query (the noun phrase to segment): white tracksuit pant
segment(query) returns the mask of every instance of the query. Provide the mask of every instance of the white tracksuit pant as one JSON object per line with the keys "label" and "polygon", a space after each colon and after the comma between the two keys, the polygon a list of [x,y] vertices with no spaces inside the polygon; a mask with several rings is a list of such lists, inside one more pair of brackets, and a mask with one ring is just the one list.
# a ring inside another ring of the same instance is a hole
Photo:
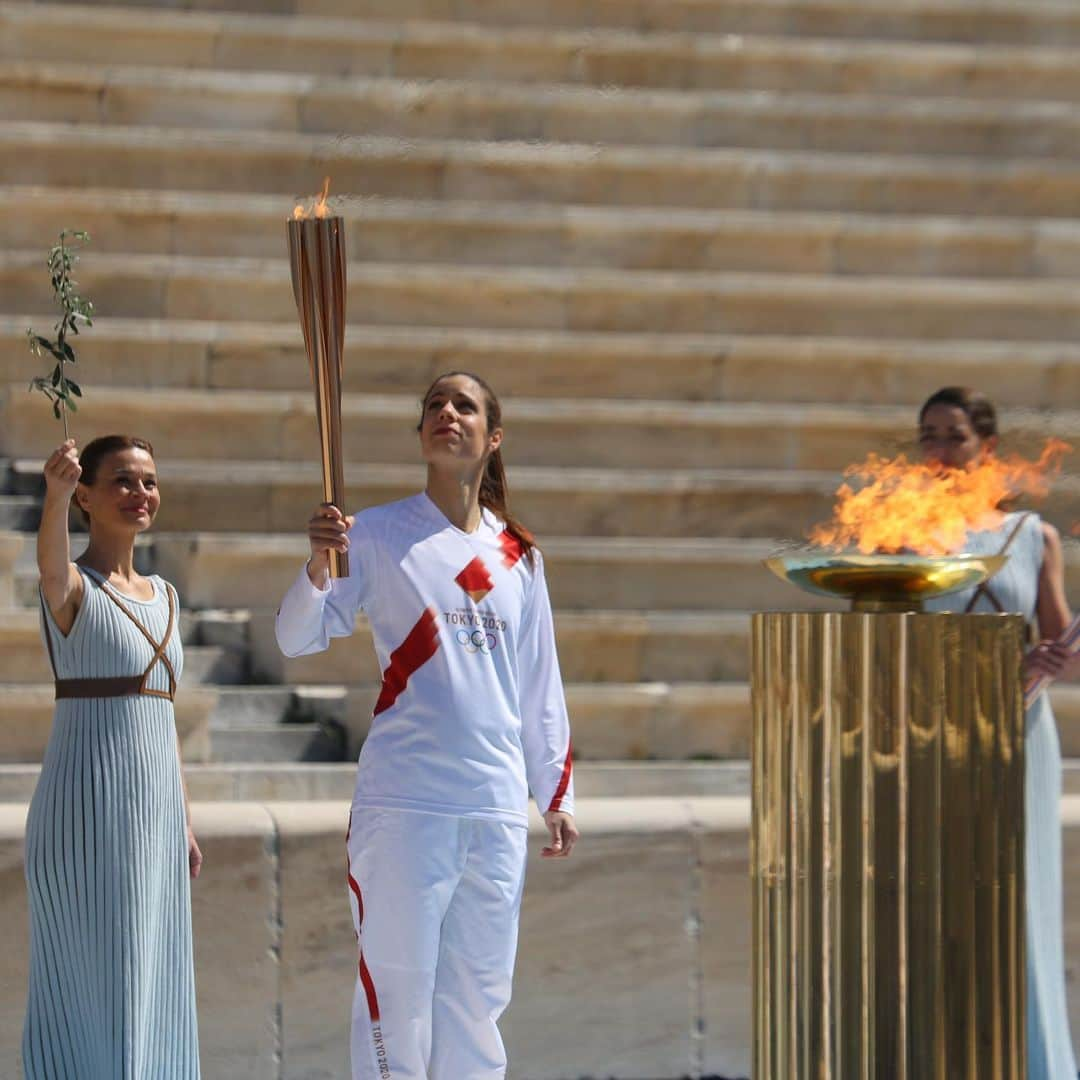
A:
{"label": "white tracksuit pant", "polygon": [[352,810],[348,842],[350,902],[358,939],[358,975],[353,1005],[351,1051],[353,1080],[503,1080],[507,1057],[496,1023],[509,1001],[526,860],[527,828],[502,823],[408,811],[360,808]]}

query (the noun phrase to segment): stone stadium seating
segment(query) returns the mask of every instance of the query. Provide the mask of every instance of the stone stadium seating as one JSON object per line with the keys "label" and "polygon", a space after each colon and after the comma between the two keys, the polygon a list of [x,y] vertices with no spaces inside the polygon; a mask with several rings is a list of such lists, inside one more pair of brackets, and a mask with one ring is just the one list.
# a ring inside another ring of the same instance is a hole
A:
{"label": "stone stadium seating", "polygon": [[[279,870],[259,864],[261,845],[282,843],[301,862],[307,829],[296,812],[260,809],[279,800],[345,800],[351,788],[349,762],[363,739],[378,678],[366,627],[320,656],[287,661],[273,644],[272,611],[304,557],[303,523],[320,493],[314,407],[289,278],[284,218],[328,176],[347,225],[349,278],[344,447],[352,508],[400,497],[421,483],[414,433],[418,396],[437,373],[459,367],[484,373],[503,397],[512,502],[545,549],[584,796],[598,798],[599,871],[632,847],[606,798],[697,796],[714,863],[699,854],[692,812],[668,830],[680,838],[642,869],[642,881],[702,856],[734,905],[746,904],[743,821],[749,736],[746,629],[753,609],[821,606],[770,577],[760,560],[828,514],[841,469],[872,451],[911,450],[915,405],[943,383],[977,384],[1001,404],[1009,445],[1028,452],[1047,435],[1080,435],[1080,8],[1063,0],[388,0],[146,0],[109,4],[0,2],[0,802],[25,802],[48,731],[51,689],[37,630],[33,549],[43,457],[62,437],[43,400],[24,391],[41,367],[26,350],[25,329],[53,321],[44,253],[62,227],[92,233],[77,275],[98,316],[78,344],[85,400],[72,424],[80,441],[113,429],[142,434],[156,445],[164,498],[158,526],[140,546],[141,563],[177,584],[189,666],[177,715],[210,847],[252,861],[258,908],[274,909]],[[708,939],[667,982],[701,993],[650,1027],[640,997],[621,998],[640,1033],[637,1061],[676,1074],[748,1070],[743,933]],[[512,1038],[539,1078],[554,1060],[535,1034],[572,1019],[554,1003],[581,1001],[562,983],[549,999],[527,999]],[[296,1039],[284,1076],[336,1076],[314,1021]],[[1080,520],[1080,486],[1070,463],[1044,511],[1065,532]],[[1080,758],[1080,691],[1054,691],[1066,755]],[[15,810],[0,819],[0,867],[14,874],[20,827]],[[208,1039],[223,1077],[247,1076],[224,1030]],[[266,1016],[297,1002],[260,970]],[[326,808],[310,834],[320,852],[335,844]],[[1066,573],[1074,602],[1080,601],[1080,555],[1069,547]],[[528,944],[523,968],[540,972],[543,949]],[[0,910],[21,919],[19,902],[0,890]],[[646,965],[668,947],[660,936],[641,953]],[[1068,923],[1070,955],[1080,955],[1080,924]],[[263,1015],[238,1018],[236,1031],[259,1031]],[[581,1070],[605,1067],[601,1051],[581,1057]],[[234,958],[206,956],[224,980]]]}

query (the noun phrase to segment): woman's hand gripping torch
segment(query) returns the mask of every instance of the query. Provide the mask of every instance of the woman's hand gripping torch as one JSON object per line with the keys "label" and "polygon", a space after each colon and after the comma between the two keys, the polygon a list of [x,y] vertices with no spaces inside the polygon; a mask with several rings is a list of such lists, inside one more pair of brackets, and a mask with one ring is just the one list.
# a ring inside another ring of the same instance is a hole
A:
{"label": "woman's hand gripping torch", "polygon": [[[338,508],[344,516],[344,480],[341,413],[346,281],[343,218],[327,214],[326,200],[329,180],[310,217],[299,206],[287,225],[292,283],[315,392],[317,425],[320,439],[324,501]],[[348,577],[348,556],[344,552],[328,550],[330,577]]]}

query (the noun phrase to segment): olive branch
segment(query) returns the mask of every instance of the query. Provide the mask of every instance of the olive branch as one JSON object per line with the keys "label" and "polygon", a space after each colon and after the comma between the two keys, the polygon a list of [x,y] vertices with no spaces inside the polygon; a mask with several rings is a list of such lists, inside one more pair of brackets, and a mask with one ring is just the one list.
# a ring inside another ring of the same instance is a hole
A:
{"label": "olive branch", "polygon": [[76,363],[75,351],[66,339],[68,334],[77,335],[79,321],[92,326],[93,303],[76,292],[77,284],[71,274],[79,259],[78,250],[91,239],[86,231],[64,229],[59,235],[59,243],[50,249],[47,262],[55,299],[61,310],[61,317],[54,326],[55,341],[35,333],[31,327],[26,330],[31,353],[40,358],[50,356],[56,363],[50,375],[34,377],[27,391],[39,390],[51,401],[55,418],[63,420],[65,440],[68,436],[67,411],[77,412],[75,397],[82,398],[81,386],[66,375],[65,366]]}

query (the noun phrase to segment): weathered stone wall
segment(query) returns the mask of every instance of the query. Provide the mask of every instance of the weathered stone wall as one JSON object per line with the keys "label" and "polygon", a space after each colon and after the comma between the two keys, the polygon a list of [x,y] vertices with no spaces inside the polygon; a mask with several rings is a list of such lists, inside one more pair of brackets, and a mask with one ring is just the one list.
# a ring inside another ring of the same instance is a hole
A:
{"label": "weathered stone wall", "polygon": [[[503,1023],[516,1080],[568,1080],[586,1076],[630,1078],[680,1077],[705,1071],[740,1077],[749,1073],[749,972],[748,803],[739,798],[677,799],[585,799],[578,808],[585,839],[569,862],[541,861],[542,825],[534,827],[514,1002]],[[355,967],[354,941],[344,879],[347,805],[340,802],[195,804],[194,817],[207,865],[193,892],[202,1055],[205,1080],[336,1080],[347,1077],[347,1032]],[[26,972],[26,901],[21,862],[25,805],[0,805],[0,920],[8,929],[0,991],[0,1077],[14,1076],[23,1014]]]}
{"label": "weathered stone wall", "polygon": [[[678,799],[585,799],[578,808],[585,839],[566,863],[540,862],[541,831],[534,828],[514,1002],[504,1022],[515,1080],[576,1080],[581,1077],[672,1078],[698,1074],[748,1075],[750,1026],[750,906],[747,833],[749,802],[742,798]],[[208,1080],[333,1080],[346,1077],[347,1032],[354,968],[353,936],[344,883],[346,803],[197,803],[194,816],[207,860],[204,877],[193,888],[204,1077]],[[26,906],[21,863],[24,805],[0,805],[0,919],[7,930],[0,993],[0,1077],[14,1077],[24,1004],[26,969]],[[1063,803],[1065,827],[1066,948],[1074,1030],[1080,1030],[1080,991],[1074,986],[1080,941],[1080,796],[1067,796]]]}

